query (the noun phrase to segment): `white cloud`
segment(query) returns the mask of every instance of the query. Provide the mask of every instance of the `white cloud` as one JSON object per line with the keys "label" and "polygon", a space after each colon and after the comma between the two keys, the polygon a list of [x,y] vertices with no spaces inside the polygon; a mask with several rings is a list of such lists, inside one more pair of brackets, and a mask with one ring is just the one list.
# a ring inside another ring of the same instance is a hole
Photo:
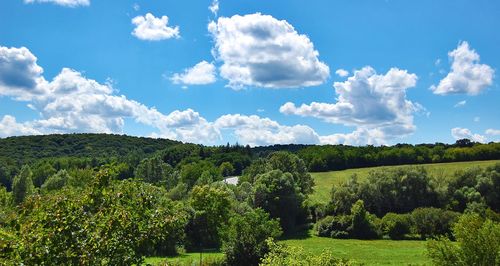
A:
{"label": "white cloud", "polygon": [[454,106],[455,108],[462,107],[466,105],[466,100],[464,100],[457,102]]}
{"label": "white cloud", "polygon": [[500,130],[498,129],[488,129],[484,132],[488,135],[496,136],[500,135]]}
{"label": "white cloud", "polygon": [[488,65],[479,63],[481,57],[474,50],[470,49],[468,42],[461,42],[456,49],[448,53],[451,61],[451,70],[446,77],[441,80],[437,86],[431,86],[431,90],[436,94],[444,95],[455,94],[463,94],[476,95],[478,94],[492,84],[494,74],[494,70]]}
{"label": "white cloud", "polygon": [[232,129],[239,142],[253,146],[258,146],[274,144],[288,144],[292,143],[313,144],[317,144],[320,142],[318,134],[310,127],[303,125],[286,126],[279,123],[268,118],[261,118],[255,115],[248,116],[237,114],[230,114],[219,117],[214,123],[215,126],[220,129]]}
{"label": "white cloud", "polygon": [[349,75],[349,71],[342,69],[337,69],[335,73],[339,76],[341,77],[345,77]]}
{"label": "white cloud", "polygon": [[33,129],[31,125],[28,124],[30,123],[18,123],[15,118],[15,117],[9,115],[5,115],[0,121],[0,137],[4,137],[22,135],[33,135],[40,134],[40,132],[35,129]]}
{"label": "white cloud", "polygon": [[215,42],[215,46],[212,51],[216,59],[223,63],[220,69],[220,75],[229,81],[228,86],[237,89],[247,86],[253,86],[269,88],[289,88],[313,86],[323,84],[329,76],[329,67],[318,59],[319,53],[314,49],[314,45],[306,35],[301,35],[286,20],[278,20],[271,16],[257,13],[243,16],[236,15],[229,18],[223,17],[209,23],[208,28]]}
{"label": "white cloud", "polygon": [[215,66],[211,63],[206,62],[208,61],[202,61],[197,64],[191,68],[185,69],[183,73],[175,73],[171,78],[172,82],[176,84],[195,85],[200,85],[213,83],[216,81],[215,70],[216,72]]}
{"label": "white cloud", "polygon": [[51,3],[62,6],[69,7],[73,7],[71,8],[82,6],[89,6],[90,4],[90,0],[24,0],[25,3],[35,3],[33,2],[42,3]]}
{"label": "white cloud", "polygon": [[140,5],[136,3],[134,3],[133,6],[132,6],[135,11],[139,11],[140,9]]}
{"label": "white cloud", "polygon": [[168,39],[173,38],[180,38],[180,31],[178,26],[172,27],[168,26],[168,16],[162,16],[161,18],[157,18],[149,12],[144,16],[138,16],[132,19],[132,23],[136,26],[132,33],[135,36],[139,39],[144,40],[155,41]]}
{"label": "white cloud", "polygon": [[[371,135],[365,139],[372,143],[383,143],[388,140],[404,136],[413,133],[416,127],[413,123],[413,113],[425,110],[420,104],[409,101],[406,97],[406,90],[416,85],[417,76],[406,71],[395,68],[390,69],[385,75],[378,75],[372,67],[365,67],[357,71],[344,82],[335,82],[334,87],[338,97],[336,103],[322,103],[314,102],[308,105],[304,104],[297,107],[294,103],[288,102],[281,106],[280,113],[291,114],[307,117],[315,117],[331,123],[337,123],[358,128],[352,133],[350,137]],[[340,135],[336,135],[335,139],[339,139]],[[378,138],[377,142],[372,138]]]}
{"label": "white cloud", "polygon": [[219,1],[217,0],[213,0],[210,6],[209,5],[209,9],[216,17],[219,10]]}
{"label": "white cloud", "polygon": [[362,145],[382,145],[386,144],[387,137],[385,132],[377,128],[369,129],[361,127],[350,133],[345,134],[339,133],[320,137],[321,144],[339,144],[359,146]]}
{"label": "white cloud", "polygon": [[456,127],[451,129],[451,134],[453,137],[453,138],[457,140],[462,139],[468,139],[472,141],[484,143],[487,141],[486,137],[483,136],[478,134],[473,134],[469,129],[465,128]]}

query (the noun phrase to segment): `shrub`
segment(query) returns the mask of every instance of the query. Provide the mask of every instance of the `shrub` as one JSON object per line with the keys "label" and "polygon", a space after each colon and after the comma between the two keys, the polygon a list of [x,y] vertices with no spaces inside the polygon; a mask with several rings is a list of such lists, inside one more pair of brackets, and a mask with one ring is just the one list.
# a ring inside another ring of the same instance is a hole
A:
{"label": "shrub", "polygon": [[411,213],[414,224],[415,233],[419,234],[422,238],[433,237],[441,235],[450,235],[452,226],[454,222],[458,219],[459,215],[458,213],[451,211],[444,210],[436,208],[418,208]]}
{"label": "shrub", "polygon": [[255,209],[244,214],[231,217],[227,231],[224,235],[223,250],[226,256],[229,265],[257,265],[261,259],[268,251],[268,244],[265,239],[273,239],[279,237],[281,234],[281,230],[278,221],[270,219],[268,214],[261,209]]}
{"label": "shrub", "polygon": [[378,238],[378,234],[375,226],[372,219],[369,214],[366,210],[364,206],[364,202],[362,200],[358,200],[351,208],[352,222],[351,233],[352,237],[360,239],[373,239]]}
{"label": "shrub", "polygon": [[453,235],[456,239],[456,243],[451,242],[448,238],[442,237],[435,240],[431,240],[427,242],[427,253],[435,265],[500,265],[500,223],[488,219],[484,220],[479,216],[475,214],[464,214],[453,227]]}
{"label": "shrub", "polygon": [[318,221],[315,226],[316,231],[318,236],[327,237],[338,238],[342,239],[344,238],[348,238],[350,234],[352,221],[352,216],[348,215],[339,215],[337,216],[328,216]]}
{"label": "shrub", "polygon": [[408,214],[403,214],[387,213],[381,220],[381,228],[383,233],[391,238],[396,240],[404,238],[406,234],[410,234],[411,226],[411,216]]}

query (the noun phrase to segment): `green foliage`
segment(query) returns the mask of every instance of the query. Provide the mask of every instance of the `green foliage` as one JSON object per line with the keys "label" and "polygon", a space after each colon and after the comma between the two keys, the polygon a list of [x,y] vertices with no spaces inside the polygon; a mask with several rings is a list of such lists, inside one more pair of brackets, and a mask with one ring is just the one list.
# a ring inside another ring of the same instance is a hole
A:
{"label": "green foliage", "polygon": [[229,220],[231,207],[231,199],[228,190],[224,188],[218,188],[207,185],[202,186],[195,186],[190,193],[189,203],[194,212],[186,229],[186,233],[188,238],[188,249],[205,248],[216,248],[221,246],[221,238],[223,231]]}
{"label": "green foliage", "polygon": [[450,235],[453,224],[458,220],[459,214],[455,212],[451,211],[444,210],[436,208],[419,208],[414,210],[411,214],[413,221],[415,233],[419,234],[422,238],[435,237],[441,235]]}
{"label": "green foliage", "polygon": [[48,178],[43,184],[41,188],[42,193],[47,193],[52,191],[61,189],[68,184],[70,179],[71,179],[70,175],[68,174],[66,170],[60,170],[55,174]]}
{"label": "green foliage", "polygon": [[394,240],[404,239],[406,235],[411,233],[412,224],[412,220],[410,214],[404,214],[388,213],[382,218],[381,222],[382,232],[389,237]]}
{"label": "green foliage", "polygon": [[258,176],[254,185],[255,192],[254,201],[255,207],[260,207],[270,214],[271,218],[279,218],[281,227],[285,233],[294,232],[298,217],[304,212],[303,204],[304,196],[301,192],[300,187],[295,184],[292,174],[288,173],[284,173],[280,170],[273,170],[269,172]]}
{"label": "green foliage", "polygon": [[354,265],[356,264],[348,260],[344,259],[335,258],[331,252],[325,249],[321,254],[317,255],[313,255],[305,252],[301,247],[290,247],[283,244],[275,243],[271,241],[267,241],[270,248],[270,251],[265,257],[262,261],[261,266],[308,266],[312,265],[319,266],[341,266]]}
{"label": "green foliage", "polygon": [[141,264],[144,255],[159,252],[173,252],[176,245],[182,240],[184,227],[187,222],[187,217],[183,207],[173,203],[165,197],[165,191],[159,188],[139,182],[131,181],[112,182],[106,171],[101,171],[92,186],[84,191],[66,189],[42,197],[38,196],[30,198],[23,206],[18,234],[19,238],[15,251],[24,263],[28,265],[119,265]]}
{"label": "green foliage", "polygon": [[160,156],[154,156],[149,158],[142,160],[136,168],[135,173],[135,177],[149,183],[162,185],[169,189],[173,188],[177,184],[178,180],[177,172],[168,164],[164,162]]}
{"label": "green foliage", "polygon": [[219,166],[219,170],[221,174],[223,177],[227,177],[233,175],[233,174],[235,170],[233,166],[230,162],[224,162]]}
{"label": "green foliage", "polygon": [[217,181],[222,179],[221,175],[218,168],[216,168],[213,164],[208,161],[199,161],[190,163],[182,165],[181,170],[181,174],[180,172],[182,182],[188,185],[188,187],[193,187],[201,176],[205,173],[205,180],[209,179],[212,181]]}
{"label": "green foliage", "polygon": [[351,208],[352,221],[352,225],[351,234],[353,238],[364,239],[373,239],[378,238],[378,234],[376,230],[375,226],[372,220],[373,218],[369,216],[369,214],[366,210],[364,206],[364,202],[362,200],[358,200]]}
{"label": "green foliage", "polygon": [[328,216],[318,221],[315,225],[315,229],[318,236],[324,237],[328,237],[341,239],[345,239],[350,237],[352,226],[352,215],[338,215],[336,216]]}
{"label": "green foliage", "polygon": [[41,187],[43,183],[47,180],[46,179],[54,175],[57,171],[52,165],[52,164],[45,160],[38,162],[33,168],[32,166],[33,178],[33,182],[36,187]]}
{"label": "green foliage", "polygon": [[281,234],[281,230],[279,226],[279,222],[275,220],[269,219],[269,215],[261,209],[256,209],[240,215],[235,215],[230,218],[228,229],[225,231],[223,245],[223,250],[226,256],[227,261],[229,265],[258,265],[259,262],[268,251],[268,243],[265,239],[273,239],[279,237]]}
{"label": "green foliage", "polygon": [[271,169],[276,170],[280,170],[285,173],[287,172],[292,174],[293,180],[300,189],[301,193],[305,195],[312,193],[312,188],[314,184],[313,180],[306,167],[304,161],[297,156],[291,153],[285,152],[277,152],[270,155],[268,159],[268,163]]}
{"label": "green foliage", "polygon": [[13,182],[12,186],[14,202],[15,204],[19,204],[23,202],[27,197],[35,193],[35,188],[33,184],[32,178],[32,174],[31,170],[29,166],[25,165],[22,168],[19,174],[15,176]]}
{"label": "green foliage", "polygon": [[427,241],[427,253],[435,265],[496,265],[500,265],[500,223],[489,220],[485,220],[477,215],[471,214],[461,216],[453,228],[453,234],[456,240],[456,243],[451,242],[450,240],[444,237],[434,240]]}

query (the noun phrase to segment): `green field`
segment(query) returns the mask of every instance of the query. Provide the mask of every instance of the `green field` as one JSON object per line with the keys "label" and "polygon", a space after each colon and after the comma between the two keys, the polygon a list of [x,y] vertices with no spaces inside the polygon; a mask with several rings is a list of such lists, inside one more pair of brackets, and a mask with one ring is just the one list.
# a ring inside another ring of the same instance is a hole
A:
{"label": "green field", "polygon": [[[333,253],[336,257],[354,260],[365,265],[405,265],[409,264],[416,265],[427,265],[431,263],[425,255],[425,241],[420,241],[402,240],[398,241],[392,240],[365,240],[343,239],[336,239],[312,236],[302,239],[296,239],[284,240],[283,242],[291,246],[298,246],[303,248],[307,252],[315,254],[319,254],[324,250],[328,250]],[[200,253],[187,253],[171,258],[167,258],[167,262],[176,262],[188,265],[198,265]],[[146,263],[153,265],[165,260],[164,258],[151,257],[146,259]],[[212,253],[208,254],[203,254],[203,258],[212,257],[222,257],[223,253]]]}
{"label": "green field", "polygon": [[[163,258],[161,257],[150,257],[146,258],[144,266],[148,264],[152,265],[156,265],[162,262],[165,262],[165,260],[169,263],[183,264],[191,266],[192,265],[199,265],[200,257],[200,253],[184,253],[174,257]],[[225,255],[222,254],[224,253],[218,252],[211,252],[209,253],[203,253],[201,257],[203,262],[206,259],[215,258],[219,258]]]}
{"label": "green field", "polygon": [[296,239],[282,241],[291,246],[297,246],[301,247],[307,252],[315,254],[319,254],[324,250],[328,250],[333,253],[335,257],[350,259],[365,265],[405,265],[409,264],[416,265],[425,265],[431,263],[425,255],[425,241],[401,240],[397,241],[393,240],[366,240],[344,239],[336,239],[312,236],[305,239]]}
{"label": "green field", "polygon": [[[338,171],[311,173],[311,174],[315,182],[314,192],[311,196],[311,201],[324,203],[329,200],[331,188],[335,184],[339,184],[345,181],[354,174],[358,175],[359,180],[365,179],[371,171],[387,168],[404,167],[404,166],[383,166],[379,167],[375,167],[352,169]],[[449,163],[427,164],[417,165],[426,168],[431,175],[439,177],[444,177],[451,176],[455,171],[476,166],[483,167],[489,166],[500,162],[500,160],[492,160],[488,161],[457,162]]]}

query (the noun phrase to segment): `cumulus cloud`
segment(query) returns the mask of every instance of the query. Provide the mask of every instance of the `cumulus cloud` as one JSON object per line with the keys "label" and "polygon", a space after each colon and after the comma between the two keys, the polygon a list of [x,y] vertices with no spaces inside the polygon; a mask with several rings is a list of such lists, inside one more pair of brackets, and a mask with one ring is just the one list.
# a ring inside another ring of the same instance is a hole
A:
{"label": "cumulus cloud", "polygon": [[216,59],[221,61],[220,75],[229,81],[228,86],[234,89],[238,89],[248,86],[253,86],[269,88],[289,88],[313,86],[323,84],[329,76],[329,67],[318,59],[319,53],[315,49],[313,44],[306,35],[299,34],[291,24],[284,20],[278,20],[272,16],[256,13],[243,16],[237,15],[230,17],[221,17],[216,21],[209,22],[208,28],[213,37],[215,45],[212,51]]}
{"label": "cumulus cloud", "polygon": [[0,121],[0,137],[4,137],[22,135],[36,135],[41,133],[37,130],[32,128],[32,126],[27,123],[19,123],[17,122],[15,117],[9,115],[5,115]]}
{"label": "cumulus cloud", "polygon": [[178,26],[170,27],[168,25],[168,20],[169,20],[167,16],[162,16],[161,18],[157,18],[150,13],[148,13],[144,16],[137,16],[132,19],[132,23],[136,26],[132,33],[135,36],[139,39],[143,40],[156,41],[168,39],[173,38],[180,38],[180,31]]}
{"label": "cumulus cloud", "polygon": [[470,48],[468,43],[464,41],[460,43],[456,49],[448,53],[451,63],[451,70],[446,77],[441,80],[437,86],[431,86],[431,90],[436,94],[442,95],[457,94],[462,94],[477,95],[493,83],[494,71],[489,65],[479,63],[480,59],[480,55]]}
{"label": "cumulus cloud", "polygon": [[[407,135],[416,131],[413,122],[413,113],[425,110],[420,104],[412,102],[406,98],[406,90],[416,85],[417,76],[406,71],[395,68],[390,69],[385,75],[378,75],[373,68],[368,66],[356,71],[346,82],[335,82],[334,87],[338,97],[336,103],[314,103],[297,106],[289,101],[280,107],[280,113],[319,118],[327,122],[342,124],[348,126],[354,126],[358,129],[349,137],[370,135],[369,140],[377,137],[378,141],[368,141],[372,143],[382,143],[387,140]],[[335,135],[337,140],[342,135]]]}
{"label": "cumulus cloud", "polygon": [[90,4],[90,0],[24,0],[25,3],[35,3],[33,2],[42,3],[51,3],[62,6],[69,7],[73,7],[71,8],[82,6],[89,6]]}
{"label": "cumulus cloud", "polygon": [[213,0],[210,6],[209,5],[209,9],[216,17],[219,10],[219,1],[217,0]]}
{"label": "cumulus cloud", "polygon": [[337,69],[335,73],[339,76],[342,77],[347,77],[349,75],[349,71],[342,69]]}
{"label": "cumulus cloud", "polygon": [[470,131],[469,129],[465,128],[456,127],[451,129],[451,134],[453,138],[457,140],[462,139],[468,139],[472,141],[484,143],[487,141],[486,137],[483,136],[479,134],[475,134]]}
{"label": "cumulus cloud", "polygon": [[237,138],[240,142],[254,146],[260,146],[274,144],[288,144],[292,143],[313,144],[318,144],[320,141],[318,134],[310,127],[303,125],[286,126],[268,118],[264,118],[254,115],[249,116],[237,114],[229,114],[222,116],[215,121],[214,124],[217,128],[224,129],[232,129]]}
{"label": "cumulus cloud", "polygon": [[455,108],[462,107],[466,105],[466,100],[464,100],[457,102],[454,106]]}
{"label": "cumulus cloud", "polygon": [[500,135],[500,130],[498,129],[488,129],[484,132],[488,135],[496,136]]}
{"label": "cumulus cloud", "polygon": [[216,69],[214,65],[206,61],[202,61],[197,64],[191,68],[185,69],[183,73],[176,73],[171,77],[171,81],[176,84],[193,85],[200,85],[213,83],[216,81],[216,77],[215,73]]}

